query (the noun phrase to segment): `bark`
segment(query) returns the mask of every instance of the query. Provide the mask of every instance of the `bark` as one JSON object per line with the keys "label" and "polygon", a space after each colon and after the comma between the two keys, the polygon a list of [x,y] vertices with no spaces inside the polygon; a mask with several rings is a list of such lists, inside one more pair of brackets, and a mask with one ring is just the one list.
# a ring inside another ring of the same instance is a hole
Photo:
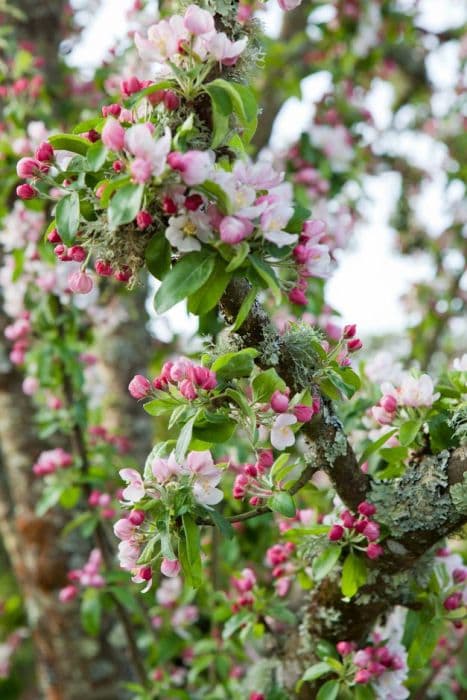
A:
{"label": "bark", "polygon": [[0,375],[0,442],[2,451],[3,487],[0,498],[0,533],[25,602],[26,612],[35,650],[38,683],[43,700],[80,700],[84,697],[94,700],[114,700],[123,696],[117,685],[121,676],[121,660],[112,659],[107,650],[101,655],[98,640],[84,639],[80,623],[77,605],[63,605],[58,602],[58,590],[67,583],[66,574],[71,566],[72,555],[60,534],[64,521],[63,514],[53,510],[42,517],[36,516],[35,507],[39,485],[33,476],[31,467],[40,452],[48,447],[37,439],[35,427],[30,422],[32,408],[28,399],[21,391],[21,378],[15,370]]}

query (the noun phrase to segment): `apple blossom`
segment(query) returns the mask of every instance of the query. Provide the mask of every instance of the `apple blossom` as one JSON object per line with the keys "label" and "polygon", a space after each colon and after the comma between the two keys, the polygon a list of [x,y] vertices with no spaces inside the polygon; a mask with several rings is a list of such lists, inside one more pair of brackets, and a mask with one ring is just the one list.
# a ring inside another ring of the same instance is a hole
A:
{"label": "apple blossom", "polygon": [[71,274],[68,279],[68,286],[70,291],[74,293],[81,294],[87,294],[92,291],[93,285],[93,280],[86,272],[82,271],[78,271]]}
{"label": "apple blossom", "polygon": [[161,572],[165,577],[173,578],[177,577],[180,572],[181,567],[179,562],[177,559],[173,560],[164,558],[161,564]]}
{"label": "apple blossom", "polygon": [[141,475],[135,469],[126,468],[119,471],[119,474],[122,480],[126,482],[129,485],[123,490],[122,494],[123,498],[131,503],[135,503],[142,499],[145,493],[145,487]]}
{"label": "apple blossom", "polygon": [[133,398],[137,399],[141,399],[146,397],[151,390],[151,384],[149,380],[145,377],[141,375],[135,375],[128,385],[129,392]]}
{"label": "apple blossom", "polygon": [[116,151],[122,150],[125,143],[125,130],[116,119],[109,117],[104,126],[102,132],[102,141],[107,148]]}
{"label": "apple blossom", "polygon": [[168,154],[167,161],[168,165],[174,170],[180,173],[184,183],[190,186],[201,184],[208,179],[213,169],[213,161],[212,154],[208,152],[195,150],[191,150],[184,153],[174,151]]}
{"label": "apple blossom", "polygon": [[215,31],[214,19],[211,13],[202,9],[195,5],[189,5],[184,14],[183,23],[186,29],[193,35],[202,35],[209,34]]}
{"label": "apple blossom", "polygon": [[198,502],[204,505],[214,505],[220,502],[223,498],[223,492],[216,487],[222,477],[222,473],[220,469],[214,465],[210,451],[203,451],[199,452],[191,451],[186,458],[186,469],[192,476],[192,485],[195,498]]}
{"label": "apple blossom", "polygon": [[297,418],[293,415],[281,413],[274,421],[271,431],[271,443],[277,450],[283,450],[291,446],[295,443],[295,436],[293,430],[289,427],[297,423]]}

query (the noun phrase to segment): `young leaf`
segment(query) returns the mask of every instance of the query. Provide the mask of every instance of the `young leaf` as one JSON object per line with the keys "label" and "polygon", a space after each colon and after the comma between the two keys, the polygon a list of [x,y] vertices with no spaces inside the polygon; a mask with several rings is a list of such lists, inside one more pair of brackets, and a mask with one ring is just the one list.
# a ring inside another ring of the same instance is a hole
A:
{"label": "young leaf", "polygon": [[274,368],[271,368],[262,372],[255,377],[252,382],[253,396],[255,402],[261,402],[261,403],[269,401],[273,393],[277,390],[282,391],[286,388],[286,384],[283,379],[279,376]]}
{"label": "young leaf", "polygon": [[155,309],[160,314],[166,311],[176,304],[200,289],[207,280],[211,274],[215,264],[215,256],[208,254],[204,251],[188,253],[168,272],[156,294],[154,300]]}
{"label": "young leaf", "polygon": [[296,514],[296,508],[294,500],[290,493],[283,491],[274,494],[268,499],[267,504],[274,512],[278,512],[286,517],[293,518]]}
{"label": "young leaf", "polygon": [[128,183],[118,190],[112,198],[108,209],[109,225],[112,230],[115,230],[118,226],[132,222],[141,208],[141,203],[144,190],[144,185]]}
{"label": "young leaf", "polygon": [[359,467],[367,460],[370,455],[374,453],[383,445],[389,440],[389,438],[397,432],[397,428],[389,431],[383,435],[377,440],[369,445],[363,452],[359,461]]}
{"label": "young leaf", "polygon": [[103,141],[98,141],[90,146],[87,152],[87,162],[90,170],[95,172],[101,169],[105,162],[107,157],[108,151],[102,142]]}
{"label": "young leaf", "polygon": [[330,672],[331,668],[328,663],[324,662],[320,662],[315,664],[306,670],[301,679],[301,681],[312,681]]}
{"label": "young leaf", "polygon": [[400,428],[399,433],[399,441],[402,446],[409,446],[415,439],[421,428],[421,422],[418,420],[409,420],[404,423]]}
{"label": "young leaf", "polygon": [[250,375],[254,367],[254,358],[258,355],[258,351],[251,348],[247,348],[237,352],[226,353],[217,358],[211,368],[217,374],[218,378],[229,379],[236,377],[244,377]]}
{"label": "young leaf", "polygon": [[336,680],[330,680],[325,683],[319,690],[316,696],[316,700],[334,700],[338,697],[339,689],[339,682]]}
{"label": "young leaf", "polygon": [[312,567],[313,578],[315,581],[319,581],[326,577],[333,569],[339,559],[342,550],[340,546],[336,545],[332,545],[325,548],[322,553],[313,560]]}
{"label": "young leaf", "polygon": [[275,273],[272,267],[256,256],[257,255],[250,254],[248,258],[254,269],[265,284],[265,288],[270,289],[273,294],[276,304],[280,305],[282,298],[282,293]]}
{"label": "young leaf", "polygon": [[192,517],[188,514],[184,514],[182,518],[185,541],[185,545],[186,563],[189,568],[192,588],[197,588],[201,585],[202,577],[202,573],[201,550],[199,529]]}
{"label": "young leaf", "polygon": [[78,230],[80,218],[80,206],[79,197],[77,192],[72,192],[58,201],[55,212],[56,226],[59,234],[66,245],[71,245]]}
{"label": "young leaf", "polygon": [[197,416],[193,416],[183,427],[179,435],[176,443],[175,452],[175,456],[178,463],[182,462],[185,456],[190,444],[192,438],[193,428],[196,417]]}
{"label": "young leaf", "polygon": [[236,318],[233,324],[230,329],[231,332],[235,332],[242,326],[246,319],[255,301],[258,292],[258,288],[253,285],[250,289],[248,293],[245,297],[241,305]]}
{"label": "young leaf", "polygon": [[363,558],[352,552],[348,554],[343,566],[341,582],[341,589],[344,596],[350,598],[357,592],[359,588],[365,584],[367,577],[367,568]]}
{"label": "young leaf", "polygon": [[219,257],[216,257],[214,270],[204,285],[196,292],[190,296],[188,303],[188,308],[189,312],[198,315],[206,313],[215,307],[226,288],[231,278],[230,274],[226,272],[226,262]]}
{"label": "young leaf", "polygon": [[84,593],[82,599],[80,612],[81,620],[84,629],[90,636],[95,636],[99,633],[102,607],[98,590],[94,588],[87,588]]}
{"label": "young leaf", "polygon": [[86,139],[76,135],[70,134],[56,134],[49,137],[49,142],[51,143],[55,150],[65,150],[85,156],[92,143]]}

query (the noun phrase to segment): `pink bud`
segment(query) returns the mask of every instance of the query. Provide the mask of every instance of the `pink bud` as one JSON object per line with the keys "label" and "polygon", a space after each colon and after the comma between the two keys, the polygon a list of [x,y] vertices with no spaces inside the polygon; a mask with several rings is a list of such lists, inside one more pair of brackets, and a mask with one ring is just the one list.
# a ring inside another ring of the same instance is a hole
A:
{"label": "pink bud", "polygon": [[454,582],[458,584],[463,582],[467,580],[467,568],[455,568],[452,574]]}
{"label": "pink bud", "polygon": [[61,243],[61,238],[56,228],[55,228],[51,230],[47,236],[47,240],[51,243]]}
{"label": "pink bud", "polygon": [[33,199],[38,193],[37,189],[26,183],[25,184],[19,185],[16,189],[16,193],[19,198],[25,200]]}
{"label": "pink bud", "polygon": [[305,294],[302,290],[296,287],[289,292],[288,297],[291,302],[298,305],[306,306],[308,302]]}
{"label": "pink bud", "polygon": [[167,110],[172,111],[176,110],[180,105],[180,100],[176,93],[171,90],[167,90],[164,94],[163,99],[163,103]]}
{"label": "pink bud", "polygon": [[382,546],[374,542],[370,542],[367,547],[366,549],[366,553],[368,557],[368,558],[373,560],[379,558],[384,552]]}
{"label": "pink bud", "polygon": [[87,255],[86,251],[83,247],[78,245],[75,245],[68,249],[68,254],[73,261],[80,263],[85,260]]}
{"label": "pink bud", "polygon": [[149,380],[145,377],[141,375],[135,375],[128,385],[128,389],[131,396],[136,399],[141,399],[146,397],[151,390],[151,384]]}
{"label": "pink bud", "polygon": [[347,340],[349,340],[355,337],[357,328],[356,324],[349,324],[344,326],[343,333],[343,338]]}
{"label": "pink bud", "polygon": [[361,534],[367,526],[369,522],[366,518],[364,518],[355,522],[354,527],[357,532]]}
{"label": "pink bud", "polygon": [[355,518],[347,509],[340,514],[340,517],[345,527],[349,529],[354,527],[355,519]]}
{"label": "pink bud", "polygon": [[138,574],[143,580],[148,581],[152,579],[152,570],[150,566],[144,566],[139,569]]}
{"label": "pink bud", "polygon": [[365,684],[369,682],[371,680],[372,676],[370,672],[365,669],[361,669],[356,673],[355,678],[355,683],[361,684]]}
{"label": "pink bud", "polygon": [[341,641],[336,644],[336,648],[338,652],[341,656],[346,656],[354,651],[355,647],[355,646],[352,642],[346,641]]}
{"label": "pink bud", "polygon": [[446,610],[451,611],[459,608],[462,602],[462,592],[459,591],[452,594],[445,599],[443,603],[443,606]]}
{"label": "pink bud", "polygon": [[119,173],[123,171],[125,166],[122,160],[115,160],[112,165],[114,172]]}
{"label": "pink bud", "polygon": [[368,502],[369,501],[362,501],[358,506],[358,512],[362,515],[369,517],[373,516],[376,512],[376,508],[373,504]]}
{"label": "pink bud", "polygon": [[108,262],[101,260],[97,260],[95,263],[95,269],[96,273],[100,276],[110,276],[113,274],[113,270],[111,266]]}
{"label": "pink bud", "polygon": [[130,169],[131,173],[135,182],[139,184],[144,184],[150,179],[152,175],[153,167],[150,161],[144,158],[137,157],[131,164]]}
{"label": "pink bud", "polygon": [[137,526],[139,526],[144,522],[145,518],[145,512],[139,509],[135,509],[130,512],[128,519],[132,525]]}
{"label": "pink bud", "polygon": [[164,213],[168,215],[172,215],[176,213],[177,211],[177,206],[174,201],[174,200],[167,196],[165,196],[162,202],[162,206]]}
{"label": "pink bud", "polygon": [[39,381],[34,377],[26,377],[22,384],[22,389],[24,394],[31,396],[35,394],[39,389]]}
{"label": "pink bud", "polygon": [[258,461],[261,467],[266,468],[270,468],[272,465],[274,461],[273,453],[272,450],[263,450],[259,453],[258,460]]}
{"label": "pink bud", "polygon": [[183,397],[189,400],[192,400],[196,398],[198,394],[197,393],[196,388],[193,383],[193,382],[188,379],[183,379],[180,383],[178,388]]}
{"label": "pink bud", "polygon": [[391,413],[395,412],[397,408],[397,400],[394,396],[390,395],[384,395],[380,401],[380,405],[386,412]]}
{"label": "pink bud", "polygon": [[337,524],[333,524],[328,534],[328,539],[331,541],[337,541],[341,539],[344,533],[344,529],[341,525]]}
{"label": "pink bud", "polygon": [[102,113],[103,117],[113,116],[118,118],[121,112],[121,106],[118,104],[114,103],[109,105],[104,105],[102,108]]}
{"label": "pink bud", "polygon": [[308,422],[313,417],[314,413],[313,406],[303,405],[304,404],[299,404],[293,408],[293,412],[298,421],[302,423]]}
{"label": "pink bud", "polygon": [[82,271],[78,271],[70,275],[68,279],[68,286],[71,292],[76,293],[82,294],[86,294],[90,292],[93,287],[93,283],[92,279],[86,272]]}
{"label": "pink bud", "polygon": [[257,477],[258,473],[258,471],[255,465],[253,464],[246,464],[244,468],[244,473],[249,476],[252,477]]}
{"label": "pink bud", "polygon": [[303,236],[317,240],[325,231],[326,227],[325,223],[321,220],[309,220],[304,222],[302,233]]}
{"label": "pink bud", "polygon": [[380,535],[380,529],[378,523],[373,521],[369,521],[362,534],[370,541],[373,541],[378,539]]}
{"label": "pink bud", "polygon": [[185,198],[184,206],[187,210],[192,211],[196,211],[202,206],[203,202],[201,195],[197,194],[192,194]]}
{"label": "pink bud", "polygon": [[265,696],[263,693],[254,691],[250,694],[249,699],[250,700],[266,700]]}
{"label": "pink bud", "polygon": [[125,138],[125,130],[115,118],[109,118],[106,122],[102,131],[102,141],[107,148],[117,151],[123,149]]}
{"label": "pink bud", "polygon": [[60,602],[65,603],[70,602],[78,595],[78,590],[74,585],[70,585],[60,590],[59,594],[59,598]]}
{"label": "pink bud", "polygon": [[47,142],[42,142],[36,150],[35,153],[35,158],[40,161],[45,162],[49,162],[53,161],[54,157],[54,150],[51,144]]}
{"label": "pink bud", "polygon": [[234,245],[240,242],[252,233],[254,227],[249,219],[231,216],[227,216],[222,219],[219,229],[221,240],[225,243],[232,245]]}
{"label": "pink bud", "polygon": [[120,88],[123,96],[128,97],[135,93],[140,91],[142,88],[142,84],[136,76],[132,76],[126,80],[123,80],[120,84]]}
{"label": "pink bud", "polygon": [[286,394],[282,393],[277,389],[271,396],[270,404],[272,409],[277,413],[284,413],[288,410],[289,402],[288,396]]}
{"label": "pink bud", "polygon": [[353,340],[348,341],[347,346],[348,352],[352,353],[357,351],[363,347],[363,344],[361,340],[357,338],[351,339]]}
{"label": "pink bud", "polygon": [[26,157],[20,159],[17,164],[16,171],[18,176],[22,178],[31,178],[37,176],[40,172],[40,163],[36,160],[32,158]]}
{"label": "pink bud", "polygon": [[161,564],[161,570],[160,568],[162,574],[168,577],[174,577],[178,576],[181,568],[178,559],[172,560],[164,558]]}
{"label": "pink bud", "polygon": [[150,226],[153,220],[153,218],[149,212],[142,210],[136,216],[136,220],[137,226],[140,230],[144,230]]}

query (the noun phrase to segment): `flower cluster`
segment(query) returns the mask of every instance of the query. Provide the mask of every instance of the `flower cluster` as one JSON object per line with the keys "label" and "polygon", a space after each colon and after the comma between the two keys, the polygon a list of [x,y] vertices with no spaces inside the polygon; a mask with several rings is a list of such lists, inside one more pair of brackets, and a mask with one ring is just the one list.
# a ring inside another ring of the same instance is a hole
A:
{"label": "flower cluster", "polygon": [[293,582],[296,569],[296,565],[290,560],[296,549],[295,543],[288,542],[275,544],[266,551],[266,562],[272,569],[272,575],[275,580],[275,586],[276,592],[279,597],[283,597],[287,595]]}
{"label": "flower cluster", "polygon": [[213,15],[195,5],[190,5],[186,10],[184,16],[173,15],[167,20],[162,20],[148,29],[147,40],[137,33],[135,37],[135,42],[142,60],[164,64],[166,74],[170,74],[171,70],[188,70],[193,67],[193,62],[213,63],[217,62],[228,67],[234,65],[246,47],[247,43],[246,37],[233,41],[223,32],[216,32]]}
{"label": "flower cluster", "polygon": [[54,473],[60,469],[64,469],[70,467],[73,463],[73,456],[61,448],[57,448],[45,451],[40,454],[32,469],[35,475],[40,476],[46,476]]}
{"label": "flower cluster", "polygon": [[[333,524],[328,534],[328,539],[333,542],[342,542],[349,543],[353,546],[364,551],[369,559],[376,559],[383,554],[383,549],[381,545],[376,542],[380,536],[380,528],[378,523],[371,518],[376,512],[376,506],[366,501],[364,501],[358,505],[358,515],[354,515],[348,510],[342,511],[339,516],[340,522]],[[365,547],[361,547],[364,540],[368,543]]]}
{"label": "flower cluster", "polygon": [[217,387],[216,374],[207,368],[196,364],[186,358],[180,358],[174,362],[168,361],[163,366],[160,375],[150,382],[147,378],[141,375],[136,375],[131,381],[128,388],[130,393],[133,398],[138,399],[148,398],[155,389],[161,391],[168,390],[171,386],[177,388],[181,395],[188,400],[193,400],[198,397],[200,391],[210,392]]}
{"label": "flower cluster", "polygon": [[385,382],[381,385],[381,389],[383,396],[380,400],[377,406],[372,408],[372,414],[376,421],[382,425],[387,425],[392,424],[398,407],[414,408],[431,407],[434,402],[439,398],[440,394],[434,392],[434,388],[433,381],[429,375],[423,374],[417,377],[405,373],[399,386],[395,387],[391,382]]}
{"label": "flower cluster", "polygon": [[372,684],[377,696],[386,700],[402,700],[409,696],[409,692],[403,684],[407,677],[407,653],[404,647],[393,639],[384,645],[380,643],[357,650],[355,643],[346,641],[337,642],[336,648],[339,654],[350,661],[354,669],[354,675],[353,682],[358,685]]}
{"label": "flower cluster", "polygon": [[71,584],[60,590],[59,597],[60,601],[64,603],[72,601],[79,594],[79,585],[83,588],[101,588],[105,586],[105,580],[100,572],[103,560],[101,551],[98,549],[93,549],[90,554],[88,560],[82,568],[70,571],[67,576]]}
{"label": "flower cluster", "polygon": [[[446,611],[450,612],[467,605],[467,566],[465,566],[460,555],[452,552],[447,548],[441,548],[437,550],[435,562],[443,568],[447,575],[447,582],[442,574],[437,571],[437,567],[435,567],[439,584],[442,589],[443,602],[443,606]],[[459,620],[453,620],[455,626],[462,627],[462,622]]]}
{"label": "flower cluster", "polygon": [[236,599],[232,604],[232,613],[238,613],[243,608],[250,608],[253,606],[255,599],[254,588],[257,582],[257,578],[255,572],[250,568],[244,568],[238,576],[232,577],[232,584],[235,590],[238,595]]}

